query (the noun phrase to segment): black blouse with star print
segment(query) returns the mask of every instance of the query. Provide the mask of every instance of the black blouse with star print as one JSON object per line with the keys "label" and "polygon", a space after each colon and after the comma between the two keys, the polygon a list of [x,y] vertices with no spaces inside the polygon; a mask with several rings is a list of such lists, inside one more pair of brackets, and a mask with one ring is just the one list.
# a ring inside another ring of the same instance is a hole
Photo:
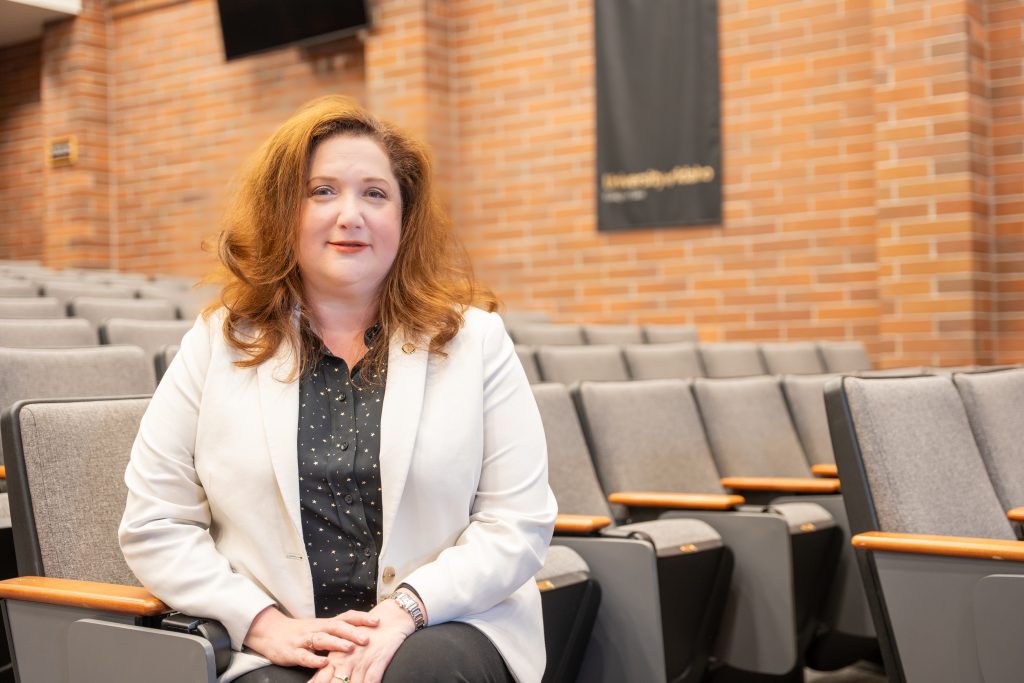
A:
{"label": "black blouse with star print", "polygon": [[[351,609],[367,611],[375,606],[378,557],[382,540],[382,499],[379,461],[381,416],[385,379],[369,383],[361,376],[362,363],[357,363],[350,373],[345,361],[325,351],[323,357],[300,378],[298,446],[300,497],[303,533],[313,581],[316,616],[331,617]],[[372,327],[366,336],[367,347],[372,344],[376,329]]]}

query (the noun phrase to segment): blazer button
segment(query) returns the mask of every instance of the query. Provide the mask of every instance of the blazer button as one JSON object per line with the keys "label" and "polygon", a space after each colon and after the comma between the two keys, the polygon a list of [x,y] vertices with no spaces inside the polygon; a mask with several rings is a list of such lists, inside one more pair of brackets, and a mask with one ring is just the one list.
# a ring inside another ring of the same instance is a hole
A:
{"label": "blazer button", "polygon": [[390,583],[395,580],[396,571],[394,567],[386,566],[383,571],[382,578],[385,583]]}

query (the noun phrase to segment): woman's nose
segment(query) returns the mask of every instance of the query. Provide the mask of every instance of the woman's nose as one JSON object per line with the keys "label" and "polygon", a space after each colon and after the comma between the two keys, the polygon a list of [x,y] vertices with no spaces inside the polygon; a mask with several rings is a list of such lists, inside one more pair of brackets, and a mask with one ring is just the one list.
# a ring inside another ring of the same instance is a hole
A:
{"label": "woman's nose", "polygon": [[362,226],[362,219],[358,204],[357,198],[348,193],[344,193],[338,197],[337,203],[338,211],[336,218],[336,223],[338,227],[347,228],[357,228]]}

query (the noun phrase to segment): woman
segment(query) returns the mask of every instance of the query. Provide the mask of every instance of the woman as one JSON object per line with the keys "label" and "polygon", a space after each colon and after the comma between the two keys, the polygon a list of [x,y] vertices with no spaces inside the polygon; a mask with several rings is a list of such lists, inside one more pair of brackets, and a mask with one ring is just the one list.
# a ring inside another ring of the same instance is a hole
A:
{"label": "woman", "polygon": [[545,661],[540,602],[532,577],[541,565],[557,510],[547,482],[545,441],[533,396],[498,315],[471,306],[477,302],[493,310],[493,299],[476,288],[432,193],[429,163],[423,147],[342,97],[326,97],[307,104],[270,137],[246,174],[220,241],[220,258],[229,275],[220,306],[207,310],[184,339],[143,420],[126,475],[129,495],[120,531],[121,548],[141,583],[175,609],[216,619],[226,626],[236,653],[225,681],[255,669],[238,680],[370,683],[412,681],[540,681]]}

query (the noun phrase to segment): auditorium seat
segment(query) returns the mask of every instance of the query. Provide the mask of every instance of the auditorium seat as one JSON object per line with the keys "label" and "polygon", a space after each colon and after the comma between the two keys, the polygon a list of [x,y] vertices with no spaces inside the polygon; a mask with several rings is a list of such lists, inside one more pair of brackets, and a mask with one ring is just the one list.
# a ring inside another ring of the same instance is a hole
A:
{"label": "auditorium seat", "polygon": [[171,302],[163,300],[121,299],[90,297],[73,297],[67,306],[70,315],[89,320],[96,328],[107,319],[116,318],[139,320],[177,320],[177,312],[175,307]]}
{"label": "auditorium seat", "polygon": [[701,358],[701,363],[707,377],[724,378],[763,375],[767,372],[760,353],[756,344],[745,342],[727,342],[723,343],[704,343],[697,345]]}
{"label": "auditorium seat", "polygon": [[821,374],[819,375],[786,375],[781,378],[782,388],[801,444],[813,471],[817,468],[834,468],[835,464],[824,401],[824,388],[827,382],[837,375]]}
{"label": "auditorium seat", "polygon": [[585,380],[626,380],[630,378],[620,347],[611,345],[596,345],[594,346],[542,346],[535,348],[535,356],[542,380],[546,382],[558,382],[564,384],[569,384]]}
{"label": "auditorium seat", "polygon": [[1024,368],[953,374],[952,380],[960,395],[981,456],[996,494],[1004,510],[1008,512],[1016,508],[1022,508],[1013,515],[1024,519]]}
{"label": "auditorium seat", "polygon": [[37,297],[8,297],[0,298],[0,318],[61,318],[66,316],[66,311],[61,306],[59,300],[51,297]]}
{"label": "auditorium seat", "polygon": [[818,344],[822,359],[825,365],[825,371],[831,373],[849,373],[871,369],[872,365],[863,342],[857,341],[823,341]]}
{"label": "auditorium seat", "polygon": [[698,342],[698,333],[696,327],[689,325],[668,325],[648,324],[643,327],[644,336],[646,343],[662,343],[685,342],[695,343]]}
{"label": "auditorium seat", "polygon": [[151,355],[155,354],[165,346],[178,345],[183,337],[194,325],[193,321],[169,319],[156,319],[148,320],[115,318],[107,320],[98,327],[101,344],[126,345],[138,346]]}
{"label": "auditorium seat", "polygon": [[107,683],[111,681],[143,681],[161,683],[214,681],[231,659],[226,630],[211,622],[201,627],[211,638],[157,628],[170,610],[141,587],[125,563],[117,542],[117,530],[127,492],[123,475],[148,397],[20,402],[5,411],[0,421],[6,451],[12,518],[20,577],[0,581],[4,617],[20,681],[73,681],[81,683]]}
{"label": "auditorium seat", "polygon": [[73,298],[81,296],[126,299],[135,297],[136,292],[133,287],[118,286],[84,282],[79,280],[60,279],[62,280],[48,280],[41,283],[41,295],[58,299],[65,310]]}
{"label": "auditorium seat", "polygon": [[515,352],[521,363],[528,380],[530,384],[536,384],[542,382],[533,349],[529,346],[519,344],[515,344]]}
{"label": "auditorium seat", "polygon": [[168,301],[176,308],[178,316],[183,319],[194,321],[201,311],[218,298],[220,290],[214,285],[199,285],[182,290],[178,286],[158,285],[150,284],[136,288],[140,298],[148,300],[153,299]]}
{"label": "auditorium seat", "polygon": [[825,367],[820,355],[816,344],[812,342],[781,342],[779,343],[763,343],[759,346],[767,372],[774,375],[791,374],[797,374],[804,375],[825,373]]}
{"label": "auditorium seat", "polygon": [[627,506],[628,519],[683,519],[704,521],[715,529],[735,556],[735,570],[716,655],[725,667],[714,680],[742,682],[758,675],[795,676],[803,669],[803,655],[817,626],[825,593],[830,583],[840,539],[831,515],[819,505],[800,502],[753,508],[743,507],[744,498],[725,491],[705,436],[688,380],[660,380],[624,382],[582,382],[577,393],[582,422],[600,481],[611,502]]}
{"label": "auditorium seat", "polygon": [[0,319],[0,346],[9,347],[48,348],[89,346],[99,344],[97,330],[86,320],[79,318],[46,318],[42,319]]}
{"label": "auditorium seat", "polygon": [[628,344],[622,349],[631,379],[638,380],[661,379],[686,379],[704,376],[696,344],[692,342],[668,342],[655,344]]}
{"label": "auditorium seat", "polygon": [[587,344],[596,345],[610,345],[639,344],[644,342],[643,332],[638,325],[630,325],[591,324],[582,326],[583,334]]}
{"label": "auditorium seat", "polygon": [[602,601],[594,631],[584,659],[580,680],[597,683],[698,681],[705,672],[732,570],[732,557],[713,528],[698,520],[655,521],[617,527],[599,484],[568,388],[559,384],[540,384],[533,387],[544,425],[549,457],[549,477],[560,511],[553,544],[571,547],[585,559],[602,589]]}
{"label": "auditorium seat", "polygon": [[582,329],[579,325],[544,323],[527,323],[509,327],[509,332],[512,338],[516,343],[535,346],[548,345],[585,345],[586,341],[583,336]]}
{"label": "auditorium seat", "polygon": [[770,376],[728,379],[696,379],[693,388],[714,459],[723,477],[721,484],[757,503],[813,502],[829,511],[842,537],[836,572],[822,618],[828,629],[828,636],[815,640],[808,652],[808,664],[821,670],[851,663],[874,647],[875,633],[869,610],[857,572],[855,556],[847,541],[850,537],[849,525],[838,479],[814,476],[800,441],[778,378]]}
{"label": "auditorium seat", "polygon": [[893,682],[988,683],[1019,680],[1024,667],[1024,624],[1019,617],[1024,598],[1024,542],[1018,541],[991,482],[974,437],[965,407],[950,377],[862,378],[848,376],[830,381],[826,390],[826,403],[836,457],[861,570],[879,634],[887,671]]}
{"label": "auditorium seat", "polygon": [[38,287],[29,281],[10,278],[2,278],[0,281],[0,297],[37,297],[39,293]]}
{"label": "auditorium seat", "polygon": [[161,380],[181,347],[177,344],[163,346],[154,353],[154,367],[157,381]]}
{"label": "auditorium seat", "polygon": [[597,615],[601,597],[600,585],[591,577],[589,567],[580,555],[566,546],[553,545],[548,549],[542,570],[534,576],[541,594],[547,661],[542,683],[559,683],[576,681]]}

